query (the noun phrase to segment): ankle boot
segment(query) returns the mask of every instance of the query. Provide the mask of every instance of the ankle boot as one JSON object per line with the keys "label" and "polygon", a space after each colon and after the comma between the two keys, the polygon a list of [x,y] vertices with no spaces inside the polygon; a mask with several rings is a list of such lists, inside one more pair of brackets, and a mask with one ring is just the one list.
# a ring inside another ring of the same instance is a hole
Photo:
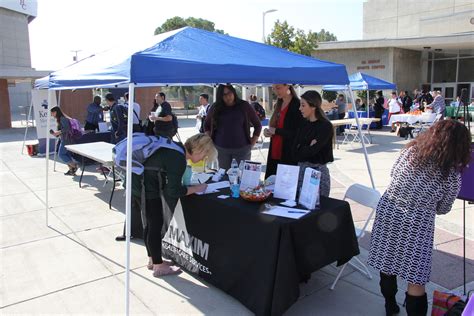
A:
{"label": "ankle boot", "polygon": [[406,307],[407,315],[410,316],[424,316],[427,314],[428,306],[427,297],[426,292],[424,295],[420,296],[413,296],[406,293]]}
{"label": "ankle boot", "polygon": [[395,275],[388,275],[380,272],[380,283],[381,292],[385,299],[385,305],[386,315],[389,316],[397,314],[401,311],[397,303],[395,298],[397,291],[397,279]]}

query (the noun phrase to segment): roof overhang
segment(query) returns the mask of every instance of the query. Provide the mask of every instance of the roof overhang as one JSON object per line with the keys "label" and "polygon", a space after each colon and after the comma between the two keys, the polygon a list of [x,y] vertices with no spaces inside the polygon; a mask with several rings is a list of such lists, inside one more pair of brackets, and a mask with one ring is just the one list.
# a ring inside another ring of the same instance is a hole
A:
{"label": "roof overhang", "polygon": [[319,42],[316,51],[332,50],[355,49],[378,48],[389,48],[391,47],[422,51],[429,47],[429,49],[442,49],[443,51],[458,50],[474,50],[474,32],[469,32],[465,33],[455,34],[443,36],[415,37],[386,39],[388,38],[380,39],[360,40],[328,42]]}

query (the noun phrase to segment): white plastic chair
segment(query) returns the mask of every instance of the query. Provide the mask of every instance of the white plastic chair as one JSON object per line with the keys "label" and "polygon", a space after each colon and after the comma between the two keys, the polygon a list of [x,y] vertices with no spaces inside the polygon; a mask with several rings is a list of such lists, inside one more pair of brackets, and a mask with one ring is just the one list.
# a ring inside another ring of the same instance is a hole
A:
{"label": "white plastic chair", "polygon": [[[344,197],[344,200],[349,199],[362,205],[367,207],[372,208],[372,210],[365,222],[364,226],[360,229],[356,228],[356,236],[358,241],[365,235],[365,231],[368,225],[375,213],[376,208],[381,196],[377,190],[370,188],[360,184],[352,184],[347,190]],[[372,276],[367,267],[356,255],[348,262],[343,265],[330,288],[332,291],[335,287],[337,282],[340,278],[348,263],[357,270],[368,277],[370,279],[372,279]],[[351,262],[353,259],[359,263],[357,265]]]}
{"label": "white plastic chair", "polygon": [[262,150],[264,145],[264,138],[263,134],[259,136],[257,143],[253,146],[252,150],[258,150],[264,161],[266,160],[266,156],[264,154]]}

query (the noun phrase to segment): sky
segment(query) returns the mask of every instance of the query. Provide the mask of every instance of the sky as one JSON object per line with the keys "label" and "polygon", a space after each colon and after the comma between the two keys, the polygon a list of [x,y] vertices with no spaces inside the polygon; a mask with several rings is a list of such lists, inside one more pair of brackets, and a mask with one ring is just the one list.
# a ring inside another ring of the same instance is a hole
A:
{"label": "sky", "polygon": [[217,29],[221,29],[233,36],[255,41],[262,41],[262,12],[272,9],[278,10],[265,16],[265,34],[269,35],[276,20],[285,21],[296,29],[319,31],[323,28],[337,36],[338,40],[354,40],[362,38],[362,0],[251,0],[221,1],[201,0],[197,1],[171,0],[166,1],[146,0],[38,0],[38,15],[29,25],[29,30],[32,67],[38,70],[58,70],[72,63],[75,49],[79,59],[124,43],[129,39],[152,36],[156,27],[161,26],[166,20],[175,16],[201,18],[214,22]]}

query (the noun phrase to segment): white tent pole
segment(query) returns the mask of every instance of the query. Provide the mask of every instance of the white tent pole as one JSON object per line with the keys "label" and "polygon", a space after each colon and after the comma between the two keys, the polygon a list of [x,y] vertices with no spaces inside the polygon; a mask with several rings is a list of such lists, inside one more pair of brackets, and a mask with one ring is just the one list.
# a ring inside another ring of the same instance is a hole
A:
{"label": "white tent pole", "polygon": [[266,89],[265,85],[262,85],[262,105],[267,111],[270,110],[270,107],[265,106],[265,89]]}
{"label": "white tent pole", "polygon": [[23,144],[22,145],[21,154],[23,154],[26,140],[27,134],[29,123],[30,118],[33,105],[32,98],[31,99],[30,104],[27,117],[26,120],[26,126],[25,131]]}
{"label": "white tent pole", "polygon": [[298,97],[300,97],[302,93],[301,92],[302,88],[301,90],[301,85],[298,85]]}
{"label": "white tent pole", "polygon": [[246,86],[242,85],[241,88],[242,86],[242,100],[247,100],[247,90]]}
{"label": "white tent pole", "polygon": [[216,102],[217,88],[217,87],[215,84],[213,87],[213,102]]}
{"label": "white tent pole", "polygon": [[130,314],[129,289],[130,291],[130,246],[131,224],[131,197],[132,175],[131,171],[132,169],[132,163],[133,119],[134,90],[135,84],[130,82],[129,87],[129,102],[128,111],[127,134],[127,146],[126,169],[126,228],[125,232],[126,236],[126,279],[125,277],[126,312],[125,310],[127,316]]}
{"label": "white tent pole", "polygon": [[51,124],[50,120],[51,116],[50,108],[51,110],[51,105],[55,91],[50,89],[48,89],[48,97],[47,112],[46,145],[46,160],[45,158],[46,166],[46,183],[45,200],[45,204],[46,208],[45,211],[46,226],[49,226],[48,212],[49,210],[49,169],[50,139],[50,135],[49,131],[51,128]]}
{"label": "white tent pole", "polygon": [[367,102],[366,106],[367,112],[367,118],[371,117],[370,116],[369,102],[370,98],[369,97],[370,92],[369,90],[365,90],[367,91]]}
{"label": "white tent pole", "polygon": [[359,138],[360,138],[364,153],[366,163],[370,178],[372,186],[375,190],[375,185],[373,177],[369,160],[367,151],[362,133],[361,128],[358,117],[357,109],[355,109],[355,101],[353,92],[349,85],[348,84],[346,92],[348,90],[350,94],[352,101],[352,111],[354,112],[354,116],[355,118],[358,131]]}

